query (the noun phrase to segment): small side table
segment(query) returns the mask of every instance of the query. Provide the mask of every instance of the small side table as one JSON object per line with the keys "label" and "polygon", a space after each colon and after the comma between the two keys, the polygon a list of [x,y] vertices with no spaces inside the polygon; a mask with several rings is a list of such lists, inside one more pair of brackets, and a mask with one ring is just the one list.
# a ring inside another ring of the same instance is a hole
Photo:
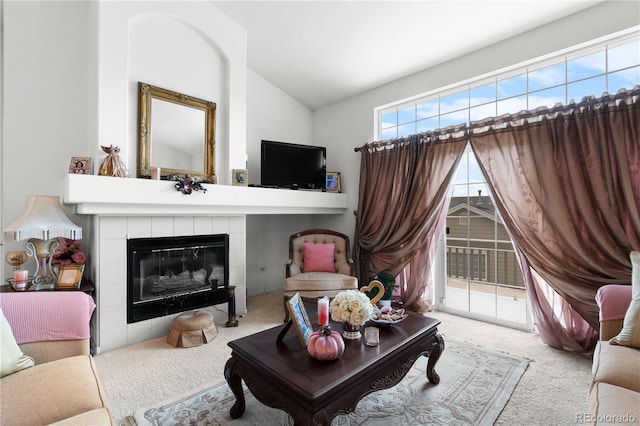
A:
{"label": "small side table", "polygon": [[[31,286],[26,292],[39,291],[44,291],[42,292],[51,291],[82,291],[89,295],[93,297],[93,293],[95,288],[91,280],[83,276],[80,287],[79,288],[65,289],[48,289],[36,290],[35,286]],[[4,293],[19,292],[14,290],[13,290],[9,284],[0,285],[0,293]]]}

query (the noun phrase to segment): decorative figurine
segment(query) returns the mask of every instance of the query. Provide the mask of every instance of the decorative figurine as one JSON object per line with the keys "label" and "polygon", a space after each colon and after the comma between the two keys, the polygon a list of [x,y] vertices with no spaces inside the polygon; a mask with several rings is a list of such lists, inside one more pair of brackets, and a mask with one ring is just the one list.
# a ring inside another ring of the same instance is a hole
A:
{"label": "decorative figurine", "polygon": [[108,147],[101,145],[101,149],[108,154],[102,162],[98,174],[102,176],[128,177],[129,173],[127,168],[118,155],[119,151],[120,151],[119,147],[111,145]]}
{"label": "decorative figurine", "polygon": [[177,182],[175,185],[176,190],[182,192],[183,194],[190,195],[194,191],[199,191],[206,192],[207,190],[198,180],[192,177],[188,174],[184,174],[186,175],[177,177]]}

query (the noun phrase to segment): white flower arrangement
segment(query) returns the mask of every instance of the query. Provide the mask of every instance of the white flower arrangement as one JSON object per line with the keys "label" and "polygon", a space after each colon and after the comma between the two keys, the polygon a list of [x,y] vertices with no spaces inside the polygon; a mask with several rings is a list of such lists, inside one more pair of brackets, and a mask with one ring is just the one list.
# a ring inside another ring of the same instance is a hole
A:
{"label": "white flower arrangement", "polygon": [[337,294],[330,303],[331,320],[342,323],[347,322],[354,325],[363,325],[370,319],[373,313],[373,307],[367,295],[357,290],[346,290]]}

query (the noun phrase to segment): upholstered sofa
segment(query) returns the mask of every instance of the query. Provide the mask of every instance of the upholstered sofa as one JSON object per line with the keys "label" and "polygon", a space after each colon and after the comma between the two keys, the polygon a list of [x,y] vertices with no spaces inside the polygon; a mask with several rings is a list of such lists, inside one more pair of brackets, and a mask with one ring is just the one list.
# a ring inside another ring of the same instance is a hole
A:
{"label": "upholstered sofa", "polygon": [[[586,424],[638,424],[640,420],[640,349],[637,345],[637,339],[640,335],[640,325],[637,307],[633,304],[640,304],[640,288],[636,291],[635,286],[640,287],[640,281],[632,285],[606,285],[598,290],[596,298],[600,311],[600,339],[594,351],[589,409],[589,414],[583,419]],[[640,252],[636,259],[632,258],[634,265],[634,280],[639,281],[640,270],[635,271],[636,263],[640,261]],[[635,333],[636,343],[632,342],[633,338],[628,332]]]}
{"label": "upholstered sofa", "polygon": [[112,425],[112,420],[90,351],[90,319],[96,304],[90,296],[79,291],[39,292],[28,291],[19,293],[0,293],[0,319],[2,327],[2,377],[0,381],[0,425]]}

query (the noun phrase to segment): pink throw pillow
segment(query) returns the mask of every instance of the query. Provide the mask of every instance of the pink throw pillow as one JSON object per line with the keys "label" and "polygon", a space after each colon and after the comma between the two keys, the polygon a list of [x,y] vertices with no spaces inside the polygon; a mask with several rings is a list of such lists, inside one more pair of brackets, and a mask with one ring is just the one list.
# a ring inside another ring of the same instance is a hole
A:
{"label": "pink throw pillow", "polygon": [[335,272],[334,260],[335,244],[332,243],[328,244],[322,244],[304,243],[304,249],[303,253],[304,259],[304,272]]}

